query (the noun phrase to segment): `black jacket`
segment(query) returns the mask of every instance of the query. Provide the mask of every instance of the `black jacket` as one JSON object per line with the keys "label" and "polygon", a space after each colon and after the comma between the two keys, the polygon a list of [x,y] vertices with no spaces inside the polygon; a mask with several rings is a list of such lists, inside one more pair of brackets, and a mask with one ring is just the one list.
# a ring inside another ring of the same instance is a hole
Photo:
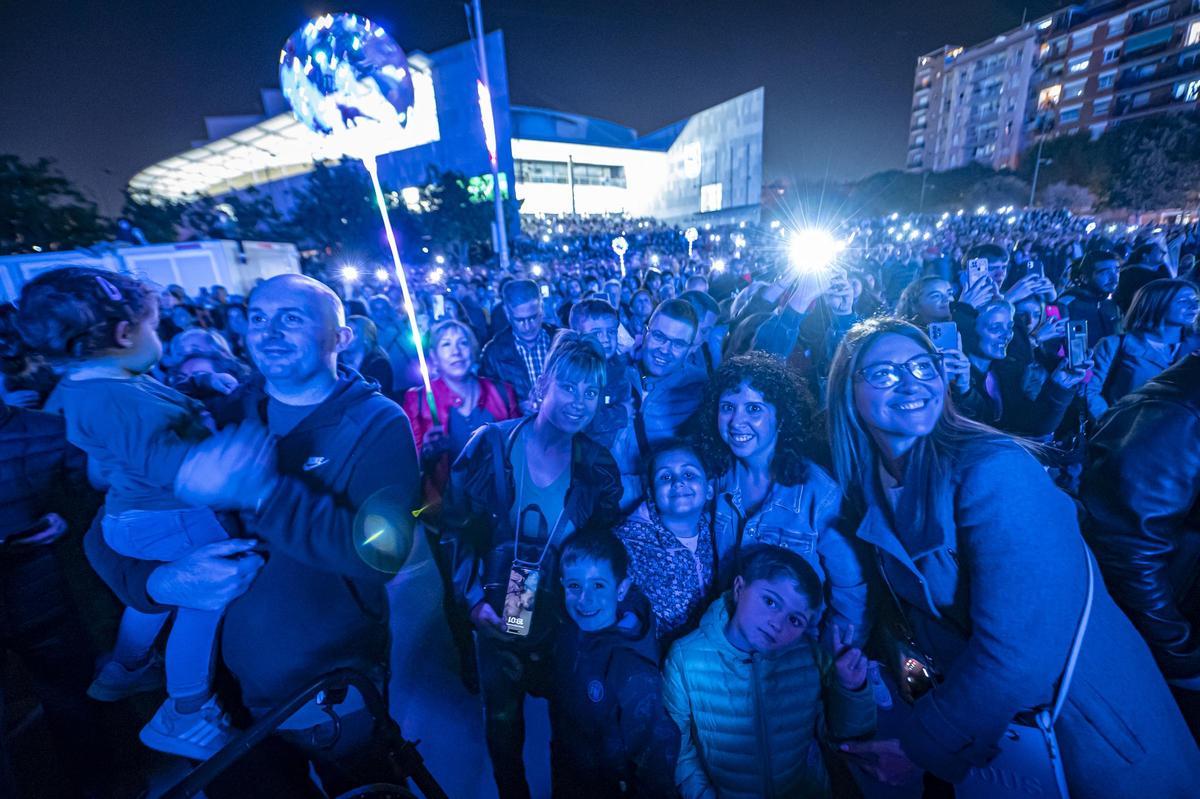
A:
{"label": "black jacket", "polygon": [[[511,327],[507,327],[495,335],[484,347],[480,356],[480,375],[506,383],[513,388],[518,400],[525,400],[530,396],[532,385],[523,357],[517,348],[515,336]],[[543,329],[552,341],[558,329],[543,323]]]}
{"label": "black jacket", "polygon": [[991,371],[995,378],[1001,402],[997,403],[986,391],[986,376],[972,364],[970,386],[965,393],[953,388],[953,398],[956,406],[965,416],[1012,434],[1034,438],[1044,438],[1055,432],[1062,422],[1066,412],[1077,392],[1074,388],[1063,388],[1049,378],[1049,370],[1035,360],[1024,360],[1011,356],[992,364]]}
{"label": "black jacket", "polygon": [[[475,432],[453,465],[443,509],[443,547],[453,575],[455,595],[467,610],[485,598],[485,587],[492,591],[499,586],[500,596],[487,593],[489,601],[501,600],[513,558],[514,532],[509,513],[516,499],[511,453],[518,432],[535,418],[531,416],[487,425]],[[609,451],[582,432],[573,438],[570,483],[565,496],[563,513],[575,531],[595,524],[611,524],[616,521],[621,493],[620,473]],[[542,586],[551,587],[557,583],[555,563],[562,540],[553,541],[543,563]]]}
{"label": "black jacket", "polygon": [[1200,519],[1200,354],[1192,354],[1119,401],[1105,415],[1089,446],[1089,465],[1083,477],[1081,496],[1086,510],[1085,531],[1111,593],[1148,642],[1166,677],[1179,679],[1200,677]]}
{"label": "black jacket", "polygon": [[665,797],[674,795],[674,769],[680,742],[679,732],[662,703],[662,686],[653,616],[643,597],[646,613],[638,630],[615,626],[596,632],[583,632],[573,623],[563,623],[556,638],[553,660],[554,676],[550,699],[554,793],[579,799],[618,797]]}
{"label": "black jacket", "polygon": [[[277,443],[278,468],[281,478],[257,512],[242,515],[248,534],[264,541],[267,562],[247,591],[228,606],[220,635],[223,660],[241,685],[244,703],[253,709],[275,705],[320,674],[345,665],[380,673],[388,661],[387,599],[385,587],[411,549],[402,547],[398,556],[384,560],[363,544],[362,515],[380,515],[410,522],[419,492],[419,473],[410,424],[402,410],[355,374],[342,374],[332,394]],[[164,610],[145,593],[146,578],[160,564],[124,558],[107,548],[96,525],[85,541],[92,565],[126,604],[150,612]],[[216,416],[232,421],[251,418],[266,422],[267,396],[256,382],[245,385]]]}
{"label": "black jacket", "polygon": [[86,461],[82,453],[67,442],[63,417],[54,414],[12,407],[0,402],[0,542],[10,535],[29,530],[46,514],[56,512],[69,522],[79,522],[90,495],[85,472]]}
{"label": "black jacket", "polygon": [[1057,303],[1064,308],[1069,319],[1086,321],[1088,325],[1088,345],[1091,349],[1103,337],[1121,332],[1122,311],[1114,301],[1097,293],[1089,286],[1076,286],[1063,293]]}

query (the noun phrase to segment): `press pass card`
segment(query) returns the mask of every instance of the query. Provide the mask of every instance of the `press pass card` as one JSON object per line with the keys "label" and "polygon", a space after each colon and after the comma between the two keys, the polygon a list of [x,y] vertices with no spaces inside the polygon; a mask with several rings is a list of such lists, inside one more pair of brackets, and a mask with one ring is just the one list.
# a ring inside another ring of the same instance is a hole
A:
{"label": "press pass card", "polygon": [[535,567],[514,563],[511,569],[504,604],[504,619],[507,633],[523,636],[528,635],[531,625],[539,578],[539,570]]}

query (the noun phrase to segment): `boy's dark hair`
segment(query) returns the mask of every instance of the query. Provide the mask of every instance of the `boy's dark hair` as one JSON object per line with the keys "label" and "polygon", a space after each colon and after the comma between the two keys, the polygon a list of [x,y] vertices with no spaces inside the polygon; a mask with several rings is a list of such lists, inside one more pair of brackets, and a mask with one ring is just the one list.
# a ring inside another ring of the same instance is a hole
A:
{"label": "boy's dark hair", "polygon": [[690,303],[695,311],[699,319],[709,313],[720,316],[720,309],[718,303],[711,295],[704,291],[694,290],[687,290],[680,294],[678,299],[684,300]]}
{"label": "boy's dark hair", "polygon": [[622,581],[628,577],[629,565],[628,554],[623,543],[608,530],[589,528],[577,532],[568,537],[562,547],[560,558],[560,566],[564,567],[569,563],[585,558],[609,564],[617,581]]}
{"label": "boy's dark hair", "polygon": [[60,362],[84,359],[115,346],[116,326],[123,321],[135,325],[146,319],[156,306],[157,298],[148,286],[128,275],[89,267],[68,266],[41,273],[22,288],[17,325],[26,344],[52,361]]}
{"label": "boy's dark hair", "polygon": [[781,577],[792,580],[796,584],[799,591],[809,602],[810,610],[818,611],[822,604],[823,592],[821,582],[812,566],[799,555],[785,548],[769,545],[760,545],[743,550],[738,570],[738,574],[747,586],[757,580],[773,580]]}
{"label": "boy's dark hair", "polygon": [[991,261],[1002,261],[1009,265],[1011,261],[1009,254],[1003,247],[997,244],[989,242],[975,245],[968,250],[964,257],[964,268],[968,265],[971,260],[981,258],[985,258]]}
{"label": "boy's dark hair", "polygon": [[569,326],[574,330],[579,330],[579,325],[586,320],[607,318],[618,319],[618,315],[616,310],[607,299],[596,297],[581,300],[573,304],[569,313]]}
{"label": "boy's dark hair", "polygon": [[684,437],[669,440],[655,447],[644,462],[643,478],[645,482],[646,491],[652,493],[655,473],[659,460],[665,455],[671,452],[686,452],[692,454],[697,460],[706,477],[708,473],[708,467],[706,463],[699,443],[690,437]]}

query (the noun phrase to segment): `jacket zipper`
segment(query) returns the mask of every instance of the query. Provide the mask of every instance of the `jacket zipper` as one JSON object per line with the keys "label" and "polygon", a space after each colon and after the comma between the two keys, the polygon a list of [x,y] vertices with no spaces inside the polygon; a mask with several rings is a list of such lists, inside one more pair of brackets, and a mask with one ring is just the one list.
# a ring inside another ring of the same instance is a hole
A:
{"label": "jacket zipper", "polygon": [[754,688],[754,697],[755,705],[754,712],[757,731],[758,747],[760,754],[760,766],[762,773],[763,799],[774,799],[775,794],[768,737],[768,729],[766,717],[766,706],[762,692],[760,668],[762,661],[760,656],[752,655],[750,660],[752,669],[752,680]]}

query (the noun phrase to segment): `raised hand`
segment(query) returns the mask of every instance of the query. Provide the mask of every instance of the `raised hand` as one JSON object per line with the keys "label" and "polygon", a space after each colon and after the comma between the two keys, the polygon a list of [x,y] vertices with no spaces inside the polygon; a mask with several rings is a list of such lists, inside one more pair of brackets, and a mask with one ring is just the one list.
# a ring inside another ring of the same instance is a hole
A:
{"label": "raised hand", "polygon": [[844,629],[837,625],[832,625],[832,640],[835,658],[834,663],[836,675],[841,685],[848,690],[855,691],[862,689],[866,683],[868,670],[868,660],[859,648],[853,645],[854,625],[849,625]]}
{"label": "raised hand", "polygon": [[276,481],[274,442],[262,425],[245,423],[234,428],[226,428],[197,445],[184,461],[175,479],[175,495],[187,503],[225,509],[254,510],[269,493]]}
{"label": "raised hand", "polygon": [[1050,379],[1056,384],[1065,389],[1075,388],[1082,383],[1092,365],[1092,361],[1088,360],[1082,363],[1077,368],[1072,368],[1068,361],[1064,359],[1052,374]]}
{"label": "raised hand", "polygon": [[961,350],[961,335],[959,341],[959,348],[941,351],[946,378],[961,394],[968,391],[970,387],[971,371],[971,364],[969,360]]}
{"label": "raised hand", "polygon": [[977,309],[993,299],[999,293],[993,280],[989,277],[983,277],[970,286],[964,289],[958,300]]}

